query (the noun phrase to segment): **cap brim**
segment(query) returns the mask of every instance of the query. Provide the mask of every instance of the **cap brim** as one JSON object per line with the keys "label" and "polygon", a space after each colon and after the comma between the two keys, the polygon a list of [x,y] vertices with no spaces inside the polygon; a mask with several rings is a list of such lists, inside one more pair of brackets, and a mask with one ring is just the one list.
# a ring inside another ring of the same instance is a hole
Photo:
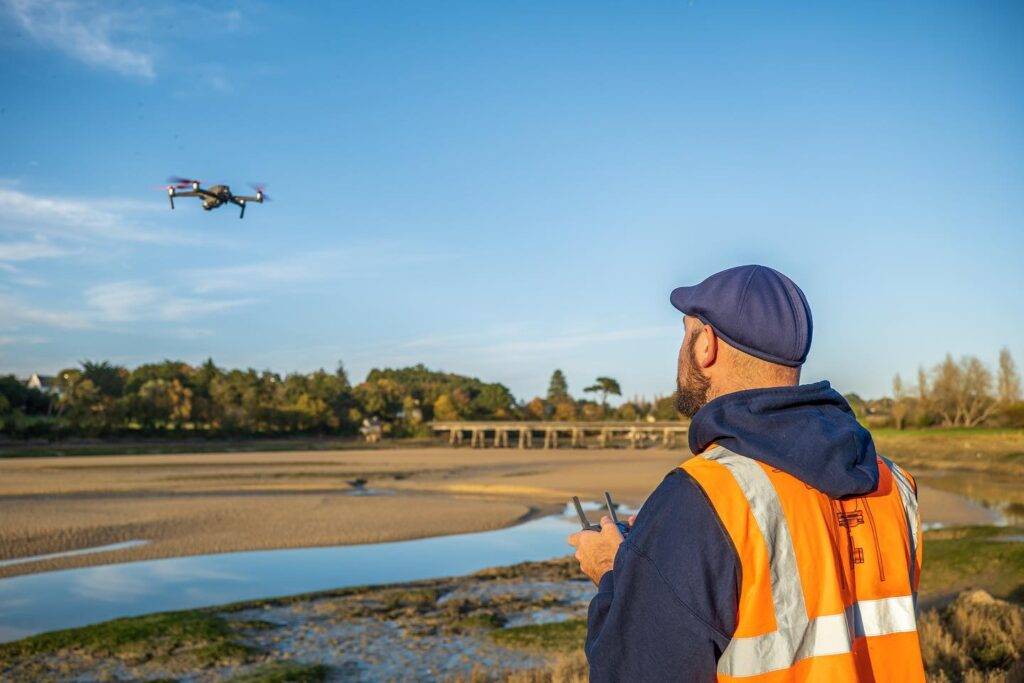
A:
{"label": "cap brim", "polygon": [[674,307],[685,314],[689,314],[692,309],[691,304],[693,291],[697,288],[694,286],[684,286],[675,288],[670,295],[670,302]]}

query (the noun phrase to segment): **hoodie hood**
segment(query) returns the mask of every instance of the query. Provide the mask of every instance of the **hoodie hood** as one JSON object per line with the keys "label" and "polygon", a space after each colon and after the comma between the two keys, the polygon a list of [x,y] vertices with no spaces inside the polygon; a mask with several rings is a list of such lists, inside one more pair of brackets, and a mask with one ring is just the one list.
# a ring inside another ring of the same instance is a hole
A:
{"label": "hoodie hood", "polygon": [[704,405],[692,419],[688,436],[690,450],[698,454],[714,443],[783,471],[834,498],[865,494],[874,490],[879,482],[875,448],[869,432],[858,423],[847,401],[825,381],[815,384],[747,390],[724,395]]}

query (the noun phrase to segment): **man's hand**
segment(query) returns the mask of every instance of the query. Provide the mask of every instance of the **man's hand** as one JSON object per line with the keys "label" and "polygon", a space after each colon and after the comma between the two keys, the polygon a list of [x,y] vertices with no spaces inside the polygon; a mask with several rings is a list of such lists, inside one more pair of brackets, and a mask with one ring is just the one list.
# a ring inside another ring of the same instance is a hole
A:
{"label": "man's hand", "polygon": [[[568,536],[568,543],[576,548],[575,558],[580,562],[581,569],[596,585],[600,583],[601,577],[613,567],[615,557],[623,538],[618,528],[609,516],[603,516],[600,521],[601,531],[581,531]],[[633,516],[629,522],[632,524]]]}

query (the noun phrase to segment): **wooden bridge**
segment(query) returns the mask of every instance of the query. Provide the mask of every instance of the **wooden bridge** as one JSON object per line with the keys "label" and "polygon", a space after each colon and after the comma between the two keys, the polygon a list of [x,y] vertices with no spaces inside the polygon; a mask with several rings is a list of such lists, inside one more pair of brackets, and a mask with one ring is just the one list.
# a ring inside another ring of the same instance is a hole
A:
{"label": "wooden bridge", "polygon": [[688,432],[688,423],[669,421],[652,422],[512,421],[477,422],[473,421],[431,422],[433,432],[448,433],[448,443],[455,446],[464,444],[464,436],[468,434],[470,447],[487,448],[487,436],[491,437],[491,446],[497,448],[510,447],[510,436],[514,434],[517,438],[517,446],[522,449],[533,447],[535,435],[542,435],[544,448],[559,448],[560,439],[570,447],[585,447],[587,435],[596,436],[597,445],[604,448],[613,445],[616,439],[623,441],[631,448],[655,443],[668,448],[675,445],[677,436]]}

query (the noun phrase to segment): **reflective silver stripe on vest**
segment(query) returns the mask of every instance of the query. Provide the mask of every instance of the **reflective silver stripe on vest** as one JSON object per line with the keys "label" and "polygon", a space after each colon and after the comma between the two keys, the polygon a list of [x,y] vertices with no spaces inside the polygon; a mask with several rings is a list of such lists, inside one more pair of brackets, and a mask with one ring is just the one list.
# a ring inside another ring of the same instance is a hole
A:
{"label": "reflective silver stripe on vest", "polygon": [[846,610],[846,618],[853,627],[854,637],[869,637],[916,630],[915,607],[913,597],[908,595],[896,597],[859,601]]}
{"label": "reflective silver stripe on vest", "polygon": [[920,521],[917,496],[909,479],[900,467],[885,457],[880,457],[893,475],[904,510],[910,543],[909,575],[911,590],[914,590],[915,580],[916,554],[919,542],[920,526]]}
{"label": "reflective silver stripe on vest", "polygon": [[841,613],[808,619],[799,571],[792,540],[778,494],[763,468],[754,460],[734,453],[722,447],[716,447],[701,456],[722,464],[731,474],[744,494],[767,546],[771,589],[777,630],[758,636],[733,638],[719,659],[718,673],[733,677],[751,676],[791,667],[794,663],[810,657],[849,653],[853,638],[916,630],[912,596],[859,601]]}

